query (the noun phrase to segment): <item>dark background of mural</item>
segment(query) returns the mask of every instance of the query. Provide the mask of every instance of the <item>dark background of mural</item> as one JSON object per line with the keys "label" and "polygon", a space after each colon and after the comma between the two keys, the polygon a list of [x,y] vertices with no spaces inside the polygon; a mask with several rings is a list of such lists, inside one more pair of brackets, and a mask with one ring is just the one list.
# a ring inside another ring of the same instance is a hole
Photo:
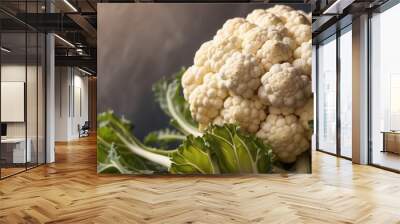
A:
{"label": "dark background of mural", "polygon": [[[151,86],[163,76],[168,76],[179,70],[183,66],[189,67],[193,62],[194,54],[203,42],[210,40],[227,19],[238,17],[244,17],[254,9],[270,7],[274,4],[252,3],[218,4],[175,4],[169,3],[115,4],[99,4],[98,17],[98,98],[97,104],[99,113],[111,109],[116,113],[124,116],[135,125],[135,135],[141,138],[151,131],[166,127],[169,121],[154,101]],[[309,12],[309,6],[304,4],[291,4],[292,7]]]}

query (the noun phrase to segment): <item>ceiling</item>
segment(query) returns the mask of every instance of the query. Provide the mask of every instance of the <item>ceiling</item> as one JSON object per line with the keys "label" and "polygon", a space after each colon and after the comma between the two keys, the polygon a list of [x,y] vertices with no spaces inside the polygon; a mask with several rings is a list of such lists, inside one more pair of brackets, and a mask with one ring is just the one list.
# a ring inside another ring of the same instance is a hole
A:
{"label": "ceiling", "polygon": [[[7,34],[3,35],[13,48],[22,50],[25,43],[21,38],[22,34],[18,34],[27,28],[31,31],[48,32],[55,32],[60,38],[56,38],[56,65],[67,65],[84,67],[96,73],[97,37],[97,3],[136,2],[187,2],[187,0],[77,0],[47,0],[47,5],[45,0],[0,0],[0,19],[2,31]],[[288,0],[284,1],[268,0],[263,2],[276,3],[276,2],[295,3],[309,3],[313,12],[313,37],[318,36],[338,21],[349,14],[355,15],[357,13],[384,3],[387,0]],[[215,0],[197,0],[197,2],[215,2]],[[232,0],[216,0],[220,2],[232,2]],[[249,0],[238,0],[234,2],[249,2]],[[35,47],[33,44],[28,46],[28,52],[31,52],[30,46]],[[15,54],[18,54],[19,50],[15,50]],[[255,0],[259,2],[263,0]],[[339,11],[335,12],[337,8]]]}
{"label": "ceiling", "polygon": [[[96,73],[96,22],[96,9],[97,1],[93,0],[48,0],[46,5],[46,0],[0,0],[0,23],[2,34],[2,46],[13,50],[5,55],[2,51],[2,60],[13,62],[21,61],[26,56],[28,60],[36,60],[36,51],[41,50],[44,44],[37,44],[37,37],[38,33],[49,32],[53,32],[57,34],[55,41],[56,65],[77,66],[87,70],[94,74]],[[65,40],[72,44],[66,44]]]}
{"label": "ceiling", "polygon": [[313,15],[312,21],[313,20],[312,28],[313,38],[313,43],[317,43],[322,40],[348,25],[352,23],[352,18],[356,17],[361,14],[371,11],[385,3],[389,0],[312,0],[308,2],[311,4]]}

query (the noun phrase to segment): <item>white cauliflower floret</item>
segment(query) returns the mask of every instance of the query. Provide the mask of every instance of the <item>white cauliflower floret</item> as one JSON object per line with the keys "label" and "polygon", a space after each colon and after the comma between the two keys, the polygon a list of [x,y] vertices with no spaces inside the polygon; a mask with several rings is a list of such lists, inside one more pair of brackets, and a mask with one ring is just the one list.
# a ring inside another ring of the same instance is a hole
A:
{"label": "white cauliflower floret", "polygon": [[304,128],[302,126],[295,115],[289,115],[287,116],[281,115],[269,114],[266,119],[261,125],[261,129],[255,134],[264,141],[264,143],[271,145],[273,152],[276,154],[280,161],[288,163],[296,161],[296,157],[309,148],[309,140],[305,136]]}
{"label": "white cauliflower floret", "polygon": [[223,25],[221,29],[218,30],[216,35],[223,35],[221,34],[227,35],[231,35],[231,36],[235,34],[240,26],[245,23],[248,23],[248,21],[243,18],[238,17],[236,18],[228,19]]}
{"label": "white cauliflower floret", "polygon": [[181,84],[183,88],[183,91],[185,99],[188,100],[190,95],[194,90],[196,88],[201,85],[202,85],[203,81],[205,75],[210,73],[211,71],[206,66],[202,67],[199,67],[195,65],[193,65],[187,69],[183,75],[181,80]]}
{"label": "white cauliflower floret", "polygon": [[280,41],[290,46],[290,48],[293,52],[297,46],[297,42],[290,37],[289,38],[290,34],[286,27],[279,25],[280,26],[275,26],[264,28],[258,27],[258,26],[239,36],[242,40],[242,51],[251,53],[255,55],[260,48],[264,45],[267,40],[273,40]]}
{"label": "white cauliflower floret", "polygon": [[208,52],[212,45],[212,41],[207,41],[202,44],[195,54],[194,60],[194,64],[198,66],[208,66]]}
{"label": "white cauliflower floret", "polygon": [[294,11],[290,11],[279,14],[280,18],[285,22],[286,27],[299,25],[301,24],[310,25],[310,23],[306,15],[296,10],[292,10]]}
{"label": "white cauliflower floret", "polygon": [[288,29],[292,36],[296,41],[299,46],[304,42],[306,42],[310,40],[312,35],[310,25],[300,24],[301,25],[289,26]]}
{"label": "white cauliflower floret", "polygon": [[264,43],[264,44],[261,49],[257,52],[257,57],[261,59],[261,63],[264,67],[266,71],[268,71],[272,65],[290,61],[292,60],[292,52],[289,46],[283,42],[281,41],[273,40],[269,40]]}
{"label": "white cauliflower floret", "polygon": [[270,71],[263,75],[261,79],[262,85],[258,91],[258,95],[265,104],[270,105],[276,107],[280,107],[284,106],[289,107],[299,107],[305,104],[306,100],[311,96],[311,82],[308,76],[299,74],[301,73],[289,63],[282,64],[276,64],[271,67]]}
{"label": "white cauliflower floret", "polygon": [[259,100],[255,99],[249,100],[243,98],[239,96],[231,96],[226,99],[224,103],[224,107],[221,112],[220,116],[213,122],[216,124],[231,123],[235,123],[239,125],[241,129],[251,133],[258,132],[260,123],[266,118],[265,107]]}
{"label": "white cauliflower floret", "polygon": [[236,95],[241,96],[245,98],[250,98],[254,96],[256,91],[261,84],[260,78],[264,73],[263,67],[259,63],[256,58],[249,54],[244,54],[237,52],[227,59],[225,64],[221,68],[219,73],[217,74],[220,79],[222,83],[229,91],[232,95]]}
{"label": "white cauliflower floret", "polygon": [[297,42],[293,39],[289,37],[284,37],[282,40],[282,42],[289,46],[292,51],[295,51],[293,50],[297,49],[298,45],[297,47]]}
{"label": "white cauliflower floret", "polygon": [[228,94],[226,89],[222,86],[218,80],[217,76],[213,75],[212,73],[208,73],[204,78],[204,83],[193,90],[189,97],[188,101],[190,105],[190,109],[192,117],[199,123],[199,129],[204,130],[208,125],[219,113],[223,106],[224,101]]}
{"label": "white cauliflower floret", "polygon": [[304,42],[295,50],[294,55],[296,59],[299,58],[307,58],[307,59],[312,57],[312,44],[310,39],[309,41],[305,42]]}
{"label": "white cauliflower floret", "polygon": [[250,13],[247,15],[246,20],[251,22],[254,23],[255,23],[254,21],[259,17],[263,15],[266,11],[267,10],[261,9],[256,9],[254,10]]}
{"label": "white cauliflower floret", "polygon": [[272,7],[265,10],[266,11],[272,13],[276,15],[280,15],[284,13],[291,12],[289,11],[294,11],[294,9],[289,6],[285,5],[276,5]]}
{"label": "white cauliflower floret", "polygon": [[278,5],[273,7],[266,10],[265,11],[273,14],[280,18],[284,25],[289,31],[292,38],[296,40],[298,47],[302,43],[307,41],[311,39],[311,25],[310,16],[303,12],[299,10],[295,10],[288,6],[282,5]]}
{"label": "white cauliflower floret", "polygon": [[251,22],[262,28],[266,28],[270,27],[283,25],[284,23],[279,17],[272,13],[268,12],[265,10],[255,10],[249,14],[248,15],[245,19]]}
{"label": "white cauliflower floret", "polygon": [[297,12],[301,14],[305,17],[307,18],[308,22],[308,24],[312,24],[312,13],[310,12],[311,13],[307,13],[301,10],[297,10]]}
{"label": "white cauliflower floret", "polygon": [[245,33],[255,27],[257,26],[243,18],[234,18],[226,21],[221,29],[219,29],[214,37],[214,39],[222,39],[231,36],[238,36],[242,34],[243,33]]}
{"label": "white cauliflower floret", "polygon": [[295,51],[294,54],[295,60],[293,61],[293,65],[301,70],[303,74],[311,76],[312,62],[312,51],[311,40],[301,44]]}
{"label": "white cauliflower floret", "polygon": [[310,137],[312,133],[311,132],[312,130],[310,129],[309,122],[313,120],[313,113],[314,107],[313,109],[314,103],[313,98],[310,98],[304,106],[296,109],[295,113],[299,118],[299,120],[305,130],[307,130],[309,133],[308,137]]}
{"label": "white cauliflower floret", "polygon": [[295,59],[293,62],[293,66],[297,68],[302,73],[300,74],[311,76],[311,68],[312,70],[311,62],[312,64],[311,58],[309,59],[298,58],[300,59]]}
{"label": "white cauliflower floret", "polygon": [[290,33],[288,29],[283,25],[275,25],[277,26],[273,26],[264,28],[261,29],[272,30],[276,31],[274,32],[279,32],[282,37],[290,37],[291,34]]}
{"label": "white cauliflower floret", "polygon": [[236,52],[240,51],[241,47],[241,41],[238,37],[234,36],[230,36],[223,39],[216,39],[212,41],[212,43],[207,52],[208,63],[212,72],[217,73],[222,66],[230,56]]}
{"label": "white cauliflower floret", "polygon": [[[267,29],[263,29],[259,27],[255,27],[248,32],[242,34],[241,37],[243,41],[242,42],[242,48],[244,52],[249,53],[255,55],[257,52],[266,41],[270,39],[270,34]],[[280,33],[276,32],[276,38],[282,39],[281,38]]]}

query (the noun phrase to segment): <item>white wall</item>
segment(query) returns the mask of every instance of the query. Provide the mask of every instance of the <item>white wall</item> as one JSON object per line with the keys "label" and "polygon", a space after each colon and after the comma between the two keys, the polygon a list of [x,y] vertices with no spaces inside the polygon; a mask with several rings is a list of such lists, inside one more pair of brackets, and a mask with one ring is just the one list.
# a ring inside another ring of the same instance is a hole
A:
{"label": "white wall", "polygon": [[[33,84],[30,75],[36,76],[36,67],[32,66],[25,67],[25,63],[24,65],[12,64],[7,65],[1,65],[1,82],[10,82],[14,81],[21,82],[26,82],[25,78],[26,74],[26,68],[27,72],[29,84],[37,85],[35,80]],[[7,137],[25,137],[25,122],[7,122]],[[33,97],[36,99],[36,88],[28,88],[27,98],[27,104],[35,100],[28,98]],[[27,113],[28,122],[32,122],[36,123],[36,114]],[[34,106],[36,109],[36,103],[28,106]],[[33,124],[28,124],[28,128],[33,126]],[[2,108],[0,109],[4,110],[7,108]],[[28,131],[28,138],[29,136],[29,129]],[[36,127],[33,128],[36,130]],[[30,116],[33,115],[33,117]]]}
{"label": "white wall", "polygon": [[[25,68],[26,70],[25,65],[19,65],[15,64],[13,65],[9,64],[11,65],[2,65],[1,68],[1,81],[18,81],[25,82],[25,74],[26,76]],[[23,122],[14,122],[10,123],[7,123],[7,137],[25,137],[25,123]],[[0,108],[3,110],[6,108]]]}
{"label": "white wall", "polygon": [[76,68],[68,67],[56,67],[55,100],[55,141],[69,141],[79,138],[78,125],[83,125],[85,121],[88,121],[88,78]]}
{"label": "white wall", "polygon": [[68,139],[69,126],[68,122],[69,116],[69,98],[68,94],[70,81],[69,68],[65,67],[56,67],[55,70],[55,141],[67,141]]}

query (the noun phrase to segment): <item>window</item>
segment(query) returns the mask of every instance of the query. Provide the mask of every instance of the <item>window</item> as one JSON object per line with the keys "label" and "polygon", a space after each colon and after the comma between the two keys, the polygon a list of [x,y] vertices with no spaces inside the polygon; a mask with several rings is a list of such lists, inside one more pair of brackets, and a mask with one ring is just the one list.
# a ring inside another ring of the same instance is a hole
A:
{"label": "window", "polygon": [[340,42],[339,41],[340,51],[339,49],[340,55],[340,107],[340,154],[345,157],[352,158],[352,38],[351,25],[341,31]]}
{"label": "window", "polygon": [[370,154],[371,163],[376,165],[386,167],[391,169],[400,170],[400,102],[399,98],[400,94],[400,70],[398,53],[400,52],[400,43],[399,45],[400,33],[397,29],[392,28],[397,27],[400,20],[400,3],[387,10],[381,13],[374,14],[371,20],[371,71],[370,84],[371,88],[370,99],[370,118],[371,122],[370,129],[370,137],[372,142]]}
{"label": "window", "polygon": [[336,153],[336,132],[337,134],[336,125],[336,75],[336,36],[333,36],[318,46],[318,81],[317,85],[318,91],[318,106],[317,110],[318,116],[318,138],[317,149],[332,153]]}
{"label": "window", "polygon": [[347,158],[352,158],[352,66],[352,25],[350,24],[338,32],[339,36],[334,35],[319,43],[317,53],[317,90],[318,88],[317,97],[317,132],[317,149],[326,152]]}

